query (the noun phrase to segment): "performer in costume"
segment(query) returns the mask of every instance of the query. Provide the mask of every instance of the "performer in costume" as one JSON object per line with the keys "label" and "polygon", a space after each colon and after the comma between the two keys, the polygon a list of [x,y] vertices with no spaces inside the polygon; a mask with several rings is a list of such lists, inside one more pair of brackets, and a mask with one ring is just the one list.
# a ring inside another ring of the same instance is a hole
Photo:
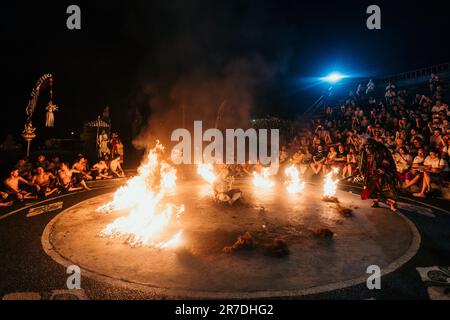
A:
{"label": "performer in costume", "polygon": [[108,145],[109,143],[109,139],[108,135],[104,129],[101,134],[98,137],[98,142],[97,140],[98,146],[99,158],[103,158],[106,155],[110,156],[110,150]]}
{"label": "performer in costume", "polygon": [[232,186],[234,179],[232,175],[231,176],[229,170],[226,166],[218,173],[218,179],[214,183],[213,187],[215,195],[216,200],[222,202],[226,202],[231,205],[235,203],[239,199],[241,198],[242,194],[241,189],[233,189]]}
{"label": "performer in costume", "polygon": [[381,143],[373,139],[369,138],[366,143],[362,146],[360,157],[360,172],[363,178],[363,190],[360,198],[365,199],[369,198],[373,199],[372,207],[379,207],[379,202],[382,201],[387,203],[392,211],[397,212],[396,207],[397,189],[396,191],[397,182],[396,167],[395,162],[389,150]]}

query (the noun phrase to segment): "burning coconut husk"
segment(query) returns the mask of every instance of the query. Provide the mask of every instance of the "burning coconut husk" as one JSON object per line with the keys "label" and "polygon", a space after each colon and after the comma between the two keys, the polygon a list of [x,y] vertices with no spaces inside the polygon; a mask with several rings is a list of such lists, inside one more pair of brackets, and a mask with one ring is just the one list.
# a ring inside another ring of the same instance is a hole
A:
{"label": "burning coconut husk", "polygon": [[322,201],[335,203],[339,203],[339,199],[335,196],[337,189],[337,184],[339,180],[333,180],[332,176],[335,172],[336,174],[338,169],[334,168],[325,176],[324,183],[324,191],[322,199]]}
{"label": "burning coconut husk", "polygon": [[344,207],[339,204],[337,204],[335,208],[341,216],[346,217],[346,218],[353,217],[353,210],[349,208]]}
{"label": "burning coconut husk", "polygon": [[222,249],[226,253],[231,253],[237,251],[252,250],[256,248],[256,244],[255,241],[250,232],[246,231],[243,235],[239,235],[237,241],[231,246],[227,246]]}
{"label": "burning coconut husk", "polygon": [[227,246],[222,249],[226,253],[232,253],[238,251],[248,251],[260,248],[263,249],[265,254],[269,256],[276,257],[282,257],[287,256],[290,252],[287,242],[283,239],[279,237],[276,237],[271,240],[265,241],[266,242],[270,241],[270,243],[263,244],[262,245],[263,241],[257,241],[255,237],[248,231],[243,234],[244,235],[239,235],[237,241],[231,246]]}
{"label": "burning coconut husk", "polygon": [[312,229],[310,230],[312,234],[316,237],[326,239],[331,239],[334,235],[334,234],[330,229],[326,228],[318,228],[316,229]]}
{"label": "burning coconut husk", "polygon": [[333,196],[322,196],[322,201],[332,203],[339,203],[339,199],[337,197]]}

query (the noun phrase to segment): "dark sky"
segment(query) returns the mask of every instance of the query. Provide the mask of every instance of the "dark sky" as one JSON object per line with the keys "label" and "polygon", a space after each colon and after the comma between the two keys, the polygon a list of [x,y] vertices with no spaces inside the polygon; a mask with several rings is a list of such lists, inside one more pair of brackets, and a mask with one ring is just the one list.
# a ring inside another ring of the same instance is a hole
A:
{"label": "dark sky", "polygon": [[[96,118],[107,103],[111,106],[114,125],[125,136],[129,135],[133,109],[155,112],[149,104],[162,108],[175,105],[180,101],[173,97],[173,87],[179,88],[180,80],[199,79],[192,75],[203,69],[201,84],[210,77],[216,81],[227,74],[228,66],[235,61],[245,61],[247,80],[245,89],[251,91],[250,116],[256,116],[269,113],[285,117],[292,116],[312,103],[320,88],[305,89],[312,78],[322,76],[335,69],[364,77],[395,73],[439,63],[450,61],[448,13],[444,2],[424,1],[417,3],[406,1],[373,2],[369,1],[235,1],[190,0],[130,1],[65,1],[1,2],[0,32],[1,36],[2,110],[9,113],[9,120],[2,119],[0,138],[9,132],[19,134],[25,120],[24,110],[34,83],[43,73],[52,72],[55,78],[54,94],[61,111],[56,115],[57,133],[62,134],[79,129],[84,121]],[[66,9],[69,4],[78,4],[82,11],[82,31],[69,31],[66,27]],[[366,7],[374,2],[382,9],[382,30],[371,31],[366,28]],[[40,124],[44,118],[43,104],[35,114],[35,122]],[[232,72],[226,76],[228,86],[230,74],[239,82],[239,73]],[[49,98],[43,94],[42,104]]]}

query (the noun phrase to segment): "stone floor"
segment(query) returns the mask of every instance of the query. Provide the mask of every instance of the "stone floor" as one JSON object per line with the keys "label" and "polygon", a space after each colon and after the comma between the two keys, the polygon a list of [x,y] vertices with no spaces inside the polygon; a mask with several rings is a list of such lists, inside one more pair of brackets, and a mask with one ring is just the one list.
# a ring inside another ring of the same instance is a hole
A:
{"label": "stone floor", "polygon": [[[90,278],[106,282],[134,284],[141,290],[164,290],[166,294],[175,296],[231,298],[281,296],[297,295],[304,291],[321,292],[357,284],[366,281],[368,265],[376,265],[388,272],[393,271],[414,254],[412,246],[417,236],[412,225],[401,215],[393,214],[386,209],[371,209],[369,201],[363,201],[356,195],[348,192],[338,191],[340,205],[353,211],[353,217],[344,217],[336,208],[336,204],[321,201],[322,190],[317,186],[307,184],[304,192],[298,195],[289,195],[280,182],[270,191],[255,190],[248,181],[240,181],[238,186],[244,191],[243,201],[231,207],[214,202],[209,186],[201,181],[181,183],[166,200],[177,205],[183,204],[186,209],[180,220],[183,232],[181,245],[176,249],[164,250],[145,246],[132,248],[121,239],[106,238],[98,236],[104,227],[127,212],[105,214],[96,212],[97,207],[111,199],[111,193],[89,199],[62,212],[47,225],[42,241],[46,251],[54,260],[63,265],[78,264]],[[221,249],[234,243],[238,236],[246,231],[250,232],[259,246],[253,250],[227,254]],[[290,254],[282,259],[267,255],[263,247],[275,238],[283,238],[289,246]],[[313,231],[319,228],[329,228],[334,234],[333,239],[324,239],[316,236]],[[166,231],[171,235],[179,227],[173,222]]]}

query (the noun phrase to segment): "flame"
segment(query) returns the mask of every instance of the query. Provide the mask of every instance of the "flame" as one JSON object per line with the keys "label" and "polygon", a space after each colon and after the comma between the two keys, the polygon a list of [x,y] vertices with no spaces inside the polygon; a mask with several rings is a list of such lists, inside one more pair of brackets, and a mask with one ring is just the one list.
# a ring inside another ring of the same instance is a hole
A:
{"label": "flame", "polygon": [[165,248],[174,247],[180,244],[182,231],[179,231],[167,241],[161,241],[162,235],[169,225],[174,215],[179,225],[179,217],[184,211],[184,206],[176,206],[170,203],[164,205],[161,203],[167,192],[173,191],[176,185],[176,170],[167,163],[158,159],[158,153],[162,152],[164,148],[158,141],[155,148],[149,151],[146,160],[138,169],[138,175],[127,181],[126,185],[118,189],[114,195],[112,201],[98,208],[97,211],[102,212],[111,212],[115,211],[128,210],[129,214],[119,218],[104,228],[101,232],[101,236],[123,238],[125,242],[132,246],[148,245],[160,248]]}
{"label": "flame", "polygon": [[338,169],[337,168],[333,168],[325,177],[324,182],[324,193],[323,195],[327,197],[331,197],[335,195],[337,190],[337,186],[338,180],[333,180],[332,177],[333,174],[338,173]]}
{"label": "flame", "polygon": [[294,194],[303,191],[305,184],[300,178],[299,176],[299,172],[298,171],[294,165],[289,166],[291,167],[286,168],[285,173],[285,175],[289,177],[288,178],[286,182],[285,182],[287,189],[290,194]]}
{"label": "flame", "polygon": [[216,181],[217,177],[214,172],[214,170],[212,164],[199,164],[197,168],[197,171],[200,175],[205,180],[211,185]]}
{"label": "flame", "polygon": [[269,172],[270,168],[263,168],[261,173],[253,172],[253,177],[254,175],[253,181],[253,185],[256,187],[261,188],[268,189],[272,188],[275,184],[274,181],[273,181],[268,178],[269,176]]}

